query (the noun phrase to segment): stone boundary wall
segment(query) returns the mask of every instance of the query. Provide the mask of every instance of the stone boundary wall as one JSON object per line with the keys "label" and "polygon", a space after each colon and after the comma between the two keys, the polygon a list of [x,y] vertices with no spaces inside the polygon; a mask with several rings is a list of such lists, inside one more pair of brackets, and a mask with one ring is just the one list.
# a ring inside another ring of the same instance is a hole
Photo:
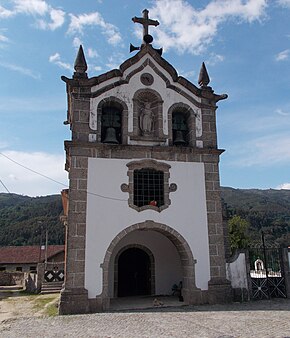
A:
{"label": "stone boundary wall", "polygon": [[0,273],[0,285],[3,286],[9,286],[18,285],[22,286],[24,282],[24,273],[22,272],[11,272],[3,271],[1,272]]}
{"label": "stone boundary wall", "polygon": [[233,301],[249,301],[249,288],[248,277],[247,260],[247,256],[245,252],[236,252],[230,259],[226,264],[226,275],[227,279],[231,282],[233,293]]}

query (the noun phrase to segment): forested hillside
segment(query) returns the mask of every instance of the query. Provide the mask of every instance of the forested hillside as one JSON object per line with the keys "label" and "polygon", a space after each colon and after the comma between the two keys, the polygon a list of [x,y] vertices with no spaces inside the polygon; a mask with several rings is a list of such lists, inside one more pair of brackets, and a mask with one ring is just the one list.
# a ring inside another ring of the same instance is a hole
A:
{"label": "forested hillside", "polygon": [[236,189],[225,187],[222,190],[222,196],[227,218],[229,218],[234,215],[238,215],[247,220],[250,225],[249,234],[253,245],[261,243],[261,233],[263,230],[265,237],[267,246],[277,245],[280,246],[290,246],[290,190],[275,190],[271,189],[267,190],[249,189]]}
{"label": "forested hillside", "polygon": [[63,244],[64,240],[64,227],[58,218],[62,212],[61,195],[54,195],[42,197],[31,197],[13,194],[0,193],[0,246],[13,245],[39,245],[42,237],[42,244],[45,240],[45,230],[47,225],[48,233],[48,238],[49,244]]}
{"label": "forested hillside", "polygon": [[[44,243],[45,237],[45,229],[47,225],[49,244],[63,244],[64,240],[64,227],[58,218],[62,213],[61,195],[54,195],[42,197],[31,197],[13,194],[2,193],[0,196],[0,246],[13,245],[39,245],[42,237],[42,243]],[[222,188],[223,205],[225,210],[224,214],[228,218],[236,214],[249,221],[250,225],[250,236],[253,244],[261,242],[261,231],[264,230],[266,241],[268,245],[281,245],[285,246],[290,245],[290,190],[279,190],[235,189],[234,188]]]}

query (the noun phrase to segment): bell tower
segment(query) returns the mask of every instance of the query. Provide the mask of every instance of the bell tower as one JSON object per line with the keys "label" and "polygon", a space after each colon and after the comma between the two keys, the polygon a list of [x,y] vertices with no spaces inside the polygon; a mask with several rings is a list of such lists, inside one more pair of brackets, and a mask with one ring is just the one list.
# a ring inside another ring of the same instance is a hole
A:
{"label": "bell tower", "polygon": [[[182,300],[187,304],[215,303],[230,301],[231,289],[226,277],[219,174],[219,157],[223,151],[217,147],[216,118],[217,102],[227,98],[225,94],[217,95],[209,85],[210,80],[205,64],[201,66],[198,82],[199,87],[177,74],[176,69],[162,57],[162,48],[157,49],[152,46],[153,38],[149,33],[149,26],[157,27],[160,22],[149,18],[148,10],[143,10],[143,17],[134,17],[132,21],[143,25],[143,40],[140,47],[129,46],[135,55],[124,61],[120,67],[98,76],[89,78],[87,74],[87,66],[82,45],[78,52],[72,78],[61,77],[67,88],[68,105],[67,122],[72,132],[72,140],[65,141],[66,167],[69,176],[68,211],[66,222],[66,260],[65,283],[61,294],[60,313],[81,313],[107,310],[111,308],[113,298],[143,295],[170,295],[174,284],[181,285]],[[124,286],[124,279],[133,287]]]}

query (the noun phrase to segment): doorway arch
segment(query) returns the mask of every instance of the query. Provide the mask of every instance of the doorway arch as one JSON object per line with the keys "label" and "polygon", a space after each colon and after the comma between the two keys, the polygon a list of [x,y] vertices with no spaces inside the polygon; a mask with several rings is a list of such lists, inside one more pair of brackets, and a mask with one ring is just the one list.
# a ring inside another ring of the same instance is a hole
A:
{"label": "doorway arch", "polygon": [[155,222],[148,219],[147,221],[129,226],[117,234],[110,244],[105,254],[104,260],[101,266],[103,270],[103,288],[101,296],[100,294],[101,301],[103,305],[103,309],[109,309],[110,304],[109,287],[109,267],[113,252],[120,241],[123,238],[130,233],[136,230],[142,230],[144,231],[149,230],[159,232],[168,238],[176,248],[181,262],[183,278],[183,292],[184,302],[188,304],[201,303],[202,295],[201,289],[197,288],[195,282],[195,267],[196,261],[193,256],[190,248],[186,240],[181,234],[171,227],[164,224]]}
{"label": "doorway arch", "polygon": [[155,263],[153,254],[147,247],[137,244],[132,244],[124,247],[119,251],[115,258],[114,267],[114,296],[117,297],[144,295],[150,295],[155,293]]}

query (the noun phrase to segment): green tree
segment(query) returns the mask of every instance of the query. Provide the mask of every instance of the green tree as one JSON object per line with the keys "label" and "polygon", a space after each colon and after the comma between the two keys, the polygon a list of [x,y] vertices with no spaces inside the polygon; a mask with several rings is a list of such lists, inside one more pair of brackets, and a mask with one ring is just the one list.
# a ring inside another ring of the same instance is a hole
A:
{"label": "green tree", "polygon": [[248,236],[249,222],[241,217],[237,215],[235,215],[229,220],[228,224],[229,236],[231,250],[233,253],[236,249],[240,249],[248,247],[250,242],[250,237]]}

